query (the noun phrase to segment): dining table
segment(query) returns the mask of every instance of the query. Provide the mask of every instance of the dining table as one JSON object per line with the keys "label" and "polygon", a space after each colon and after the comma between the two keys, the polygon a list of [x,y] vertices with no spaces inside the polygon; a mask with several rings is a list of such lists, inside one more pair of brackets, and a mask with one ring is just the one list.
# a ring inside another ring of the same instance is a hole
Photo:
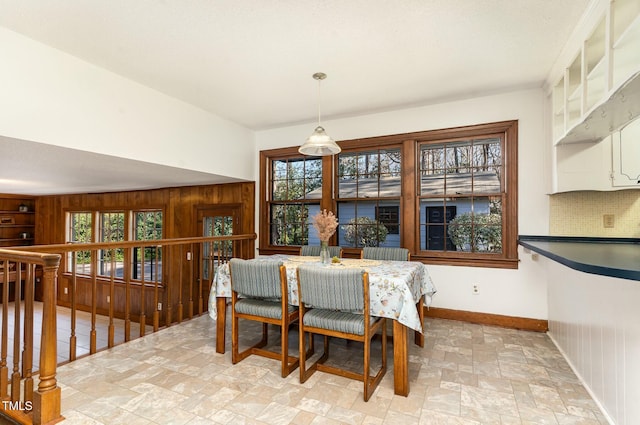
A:
{"label": "dining table", "polygon": [[[392,319],[393,324],[394,386],[395,394],[406,396],[409,394],[409,349],[408,330],[414,330],[416,335],[415,343],[423,347],[424,340],[422,315],[418,309],[430,305],[432,298],[436,292],[436,288],[424,264],[416,261],[399,261],[341,258],[338,263],[322,264],[319,257],[277,254],[269,256],[260,256],[250,261],[280,261],[286,268],[289,304],[298,306],[297,281],[297,267],[301,264],[310,264],[318,267],[341,268],[359,268],[368,272],[370,289],[370,311],[372,315]],[[226,310],[232,291],[228,262],[224,263],[217,268],[213,279],[209,297],[209,316],[216,321],[216,352],[225,353]]]}

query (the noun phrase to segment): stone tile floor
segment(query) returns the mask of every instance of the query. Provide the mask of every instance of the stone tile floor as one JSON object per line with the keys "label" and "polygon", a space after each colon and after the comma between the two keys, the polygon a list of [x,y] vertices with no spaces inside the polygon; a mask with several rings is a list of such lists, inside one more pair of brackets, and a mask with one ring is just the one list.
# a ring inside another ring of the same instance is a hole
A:
{"label": "stone tile floor", "polygon": [[[361,382],[317,372],[305,384],[299,384],[298,369],[286,378],[280,378],[278,361],[252,356],[233,366],[230,359],[230,338],[227,339],[227,353],[223,355],[215,353],[215,322],[205,315],[58,368],[58,382],[62,389],[63,425],[112,424],[367,424],[506,424],[607,424],[606,420],[547,335],[438,319],[426,319],[426,343],[424,349],[410,345],[410,393],[408,397],[393,395],[393,364],[368,403],[363,401]],[[361,363],[361,344],[346,344],[339,340],[332,343],[331,360],[357,368]],[[241,343],[257,333],[259,328],[241,321]],[[379,363],[379,340],[372,349],[374,369]],[[297,352],[297,332],[291,332],[291,353]],[[277,332],[271,331],[272,343],[277,344]],[[321,351],[321,343],[316,343],[317,351]],[[392,363],[392,346],[388,356]]]}

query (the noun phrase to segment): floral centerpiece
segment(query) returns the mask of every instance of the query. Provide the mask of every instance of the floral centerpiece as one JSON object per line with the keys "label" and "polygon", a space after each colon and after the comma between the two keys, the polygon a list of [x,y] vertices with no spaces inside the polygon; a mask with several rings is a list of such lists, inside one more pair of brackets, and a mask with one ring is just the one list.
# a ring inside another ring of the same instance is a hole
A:
{"label": "floral centerpiece", "polygon": [[328,250],[328,241],[335,232],[338,225],[338,221],[334,213],[325,209],[313,216],[313,226],[317,232],[321,243],[321,261],[324,263],[328,263],[331,261]]}

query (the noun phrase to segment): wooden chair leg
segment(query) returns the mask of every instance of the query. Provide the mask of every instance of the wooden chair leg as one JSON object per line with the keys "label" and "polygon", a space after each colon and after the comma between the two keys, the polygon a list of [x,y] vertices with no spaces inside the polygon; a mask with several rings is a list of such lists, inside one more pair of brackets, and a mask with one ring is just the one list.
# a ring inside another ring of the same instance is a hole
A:
{"label": "wooden chair leg", "polygon": [[281,375],[284,379],[288,374],[289,364],[288,358],[289,360],[288,349],[288,323],[284,323],[281,327]]}
{"label": "wooden chair leg", "polygon": [[239,360],[238,357],[238,337],[239,333],[238,324],[238,319],[235,315],[232,318],[232,364],[236,364]]}
{"label": "wooden chair leg", "polygon": [[301,383],[303,378],[304,374],[306,359],[306,352],[305,339],[304,332],[299,328],[299,370],[299,379]]}
{"label": "wooden chair leg", "polygon": [[363,394],[365,402],[368,401],[371,395],[370,392],[371,390],[369,382],[370,380],[370,358],[371,338],[367,338],[364,342],[364,356],[363,377],[364,389]]}
{"label": "wooden chair leg", "polygon": [[290,323],[283,323],[281,333],[282,333],[281,346],[281,351],[282,377],[285,378],[298,367],[300,362],[299,358],[294,357],[288,355],[289,348],[289,344],[288,340],[289,336],[289,331]]}
{"label": "wooden chair leg", "polygon": [[[299,334],[299,358],[300,378],[300,383],[304,383],[316,370],[315,363],[308,369],[306,367],[306,361],[308,353],[306,346],[305,337],[307,333],[301,326]],[[310,345],[313,345],[313,334],[309,333],[310,339]]]}
{"label": "wooden chair leg", "polygon": [[239,317],[233,315],[232,320],[232,364],[236,364],[252,354],[260,354],[265,350],[260,350],[268,344],[268,323],[262,323],[262,335],[261,340],[241,352],[238,346],[240,346],[239,339]]}
{"label": "wooden chair leg", "polygon": [[[377,373],[373,376],[369,375],[371,344],[372,339],[365,341],[365,372],[364,377],[365,381],[364,392],[364,401],[368,401],[382,379],[386,373],[387,365],[387,350],[386,319],[382,319],[381,325],[382,329],[381,347],[382,353],[381,366]],[[367,356],[367,351],[369,355]]]}
{"label": "wooden chair leg", "polygon": [[268,342],[268,324],[266,323],[262,323],[262,335],[261,346],[266,346]]}

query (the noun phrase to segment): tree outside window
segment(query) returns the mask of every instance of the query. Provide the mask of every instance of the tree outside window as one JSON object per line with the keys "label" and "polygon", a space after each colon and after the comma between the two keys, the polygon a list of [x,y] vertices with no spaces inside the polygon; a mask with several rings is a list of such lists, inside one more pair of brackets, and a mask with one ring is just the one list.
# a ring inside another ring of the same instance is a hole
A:
{"label": "tree outside window", "polygon": [[[93,212],[73,212],[68,215],[68,219],[67,242],[72,244],[91,243],[93,235]],[[74,260],[75,255],[75,270],[77,274],[91,274],[91,251],[78,251],[68,254],[67,261],[67,271],[73,270]]]}
{"label": "tree outside window", "polygon": [[[155,280],[162,281],[162,247],[157,247],[150,246],[146,247],[137,247],[132,250],[133,259],[132,278],[146,281]],[[137,211],[133,212],[134,239],[139,241],[160,240],[163,236],[163,215],[161,210],[152,210],[150,211]]]}
{"label": "tree outside window", "polygon": [[[420,229],[421,249],[434,251],[446,251],[451,250],[474,253],[502,253],[502,199],[504,195],[502,175],[503,171],[503,142],[500,136],[467,140],[439,141],[435,143],[424,143],[420,145],[420,200],[421,210]],[[442,244],[445,234],[452,243]]]}
{"label": "tree outside window", "polygon": [[[400,225],[398,211],[400,206],[402,161],[400,148],[389,148],[363,151],[343,151],[338,158],[338,216],[341,224],[338,234],[338,241],[341,246],[348,247],[381,246],[400,247]],[[396,211],[395,216],[390,211]]]}
{"label": "tree outside window", "polygon": [[[122,242],[128,239],[139,240],[160,240],[163,236],[163,215],[161,210],[147,210],[143,211],[72,211],[67,213],[67,231],[66,242],[76,244],[98,242]],[[162,252],[160,248],[132,248],[134,259],[134,267],[131,273],[133,279],[141,279],[144,270],[145,280],[150,280],[156,277],[161,281]],[[124,249],[98,250],[97,255],[98,276],[110,277],[113,269],[114,277],[120,279],[124,278]],[[67,261],[67,271],[72,271],[75,256],[75,270],[77,274],[88,275],[92,274],[91,253],[90,249],[69,254]]]}
{"label": "tree outside window", "polygon": [[[315,235],[309,229],[308,217],[323,208],[333,210],[340,223],[335,241],[351,256],[362,246],[402,246],[409,249],[412,259],[433,264],[450,264],[470,266],[518,268],[517,167],[518,121],[498,122],[376,137],[338,142],[342,149],[341,154],[331,157],[315,158],[302,157],[294,147],[261,151],[261,175],[268,177],[261,181],[260,247],[260,253],[295,252],[284,247],[314,242]],[[318,160],[316,168],[309,161]]]}
{"label": "tree outside window", "polygon": [[278,246],[301,245],[307,244],[309,239],[310,217],[310,208],[319,210],[320,200],[322,196],[322,160],[318,158],[297,157],[293,158],[276,159],[271,162],[271,179],[269,199],[269,227],[271,244]]}
{"label": "tree outside window", "polygon": [[[100,229],[98,234],[100,239],[98,242],[121,242],[125,240],[125,215],[122,210],[117,212],[103,212],[99,214],[100,219],[99,222]],[[111,276],[113,271],[115,277],[120,278],[124,278],[124,251],[121,247],[117,249],[100,250],[98,254],[98,275]]]}

